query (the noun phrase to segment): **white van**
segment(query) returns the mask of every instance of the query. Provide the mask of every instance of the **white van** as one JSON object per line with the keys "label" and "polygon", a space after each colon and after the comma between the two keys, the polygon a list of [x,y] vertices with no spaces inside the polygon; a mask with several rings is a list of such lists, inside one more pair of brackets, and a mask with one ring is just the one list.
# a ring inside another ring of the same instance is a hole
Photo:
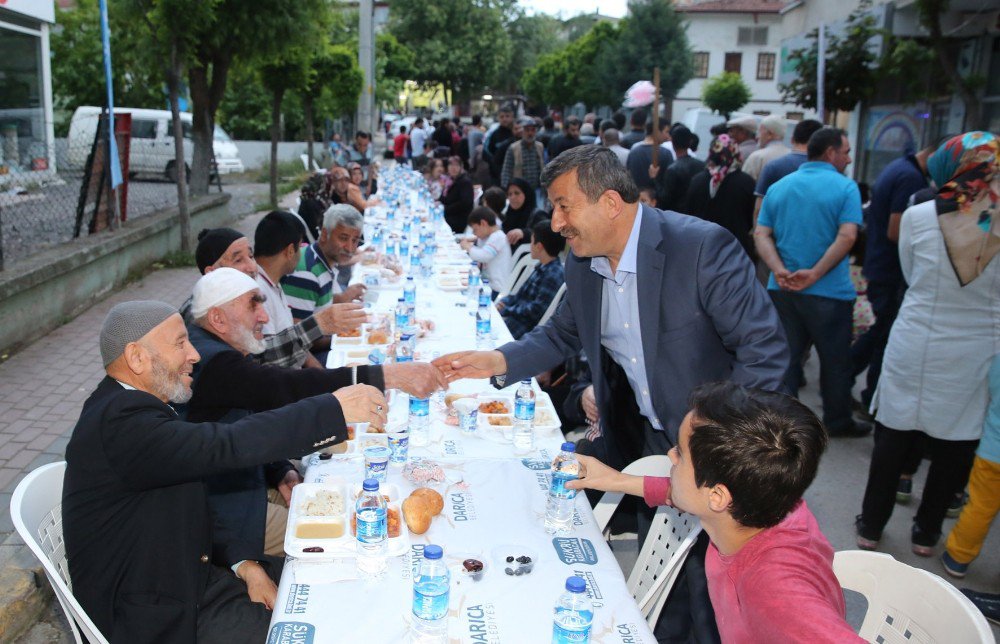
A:
{"label": "white van", "polygon": [[[162,174],[172,181],[176,181],[174,141],[170,111],[121,107],[115,109],[115,115],[128,113],[132,116],[129,161],[129,174],[140,173]],[[91,106],[80,106],[73,114],[69,131],[67,160],[70,167],[76,169],[83,168],[92,146],[102,108]],[[244,172],[244,167],[235,144],[224,130],[216,124],[213,146],[219,174]],[[188,171],[190,167],[193,151],[193,142],[191,138],[192,114],[183,111],[180,116],[185,140],[184,153]]]}

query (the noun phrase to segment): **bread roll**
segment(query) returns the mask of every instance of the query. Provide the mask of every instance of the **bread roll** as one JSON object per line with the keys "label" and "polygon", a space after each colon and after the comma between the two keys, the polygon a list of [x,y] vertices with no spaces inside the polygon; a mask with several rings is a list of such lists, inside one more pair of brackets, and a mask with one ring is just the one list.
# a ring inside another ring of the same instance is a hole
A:
{"label": "bread roll", "polygon": [[418,497],[411,497],[404,500],[402,504],[403,517],[410,531],[415,534],[424,534],[429,528],[433,514],[425,501]]}
{"label": "bread roll", "polygon": [[425,501],[429,508],[433,516],[437,516],[442,512],[444,505],[444,501],[441,495],[436,491],[430,488],[422,487],[415,490],[410,496],[419,498]]}

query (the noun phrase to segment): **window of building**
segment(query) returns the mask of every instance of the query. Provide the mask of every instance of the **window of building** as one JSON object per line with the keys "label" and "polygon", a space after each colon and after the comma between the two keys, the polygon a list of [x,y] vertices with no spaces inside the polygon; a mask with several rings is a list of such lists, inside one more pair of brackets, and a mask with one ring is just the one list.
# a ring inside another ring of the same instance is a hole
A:
{"label": "window of building", "polygon": [[42,170],[47,168],[48,143],[45,125],[45,112],[42,99],[43,88],[42,75],[41,40],[39,36],[0,27],[0,170],[5,174],[35,169]]}
{"label": "window of building", "polygon": [[763,46],[767,45],[768,39],[768,27],[764,26],[758,26],[754,27],[739,27],[738,32],[737,45],[754,45]]}
{"label": "window of building", "polygon": [[987,85],[986,94],[990,96],[1000,95],[1000,37],[996,37],[993,41],[987,78],[989,79]]}
{"label": "window of building", "polygon": [[742,60],[742,54],[738,52],[730,52],[725,54],[724,71],[741,74]]}
{"label": "window of building", "polygon": [[694,78],[707,78],[709,67],[709,59],[710,55],[709,52],[695,52],[693,55]]}
{"label": "window of building", "polygon": [[766,110],[754,110],[753,113],[754,115],[764,117],[768,116],[772,113],[771,112]]}
{"label": "window of building", "polygon": [[772,53],[765,53],[763,52],[758,54],[757,61],[757,71],[756,76],[757,80],[774,80],[776,55]]}

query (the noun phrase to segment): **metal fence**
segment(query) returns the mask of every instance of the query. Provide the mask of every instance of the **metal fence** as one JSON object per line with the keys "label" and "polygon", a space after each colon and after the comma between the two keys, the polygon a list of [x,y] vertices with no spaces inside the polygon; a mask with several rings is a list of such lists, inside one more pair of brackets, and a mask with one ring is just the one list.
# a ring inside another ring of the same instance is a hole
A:
{"label": "metal fence", "polygon": [[[26,163],[5,163],[0,169],[0,268],[10,270],[12,265],[29,257],[41,250],[71,240],[74,236],[85,166],[91,147],[91,142],[83,142],[71,146],[67,139],[55,139],[54,168],[45,157]],[[131,220],[177,204],[176,185],[161,173],[135,173],[128,179],[126,219]],[[92,191],[82,214],[81,236],[89,235],[88,227],[94,212],[94,196]]]}

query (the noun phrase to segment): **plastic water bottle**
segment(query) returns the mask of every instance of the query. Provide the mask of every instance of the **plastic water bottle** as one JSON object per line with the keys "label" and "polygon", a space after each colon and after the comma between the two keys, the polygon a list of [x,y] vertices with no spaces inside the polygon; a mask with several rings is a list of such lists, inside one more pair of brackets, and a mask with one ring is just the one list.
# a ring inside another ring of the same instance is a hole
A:
{"label": "plastic water bottle", "polygon": [[399,256],[402,258],[408,258],[409,254],[409,245],[408,240],[406,235],[402,235],[399,242]]}
{"label": "plastic water bottle", "polygon": [[468,292],[470,301],[475,302],[478,296],[480,284],[480,270],[476,262],[472,262],[469,270],[468,279]]}
{"label": "plastic water bottle", "polygon": [[514,406],[514,421],[513,446],[516,454],[525,454],[534,450],[533,431],[533,424],[535,413],[535,393],[531,385],[530,379],[522,380],[516,392]]}
{"label": "plastic water bottle", "polygon": [[420,274],[421,261],[419,245],[414,245],[410,251],[410,266],[409,273],[411,276]]}
{"label": "plastic water bottle", "polygon": [[594,614],[593,605],[586,592],[586,582],[582,577],[572,576],[567,579],[565,586],[565,592],[561,594],[556,603],[554,609],[553,633],[552,644],[587,644],[590,640],[590,633]]}
{"label": "plastic water bottle", "polygon": [[491,312],[489,306],[479,306],[476,315],[476,338],[477,348],[487,348],[491,342]]}
{"label": "plastic water bottle", "polygon": [[410,441],[411,445],[419,447],[428,445],[429,439],[429,398],[419,398],[410,394],[409,401],[408,430],[410,435]]}
{"label": "plastic water bottle", "polygon": [[409,326],[409,307],[406,303],[404,297],[400,297],[395,308],[395,325],[397,334],[402,334],[404,330]]}
{"label": "plastic water bottle", "polygon": [[413,350],[412,335],[403,332],[396,346],[396,363],[413,362]]}
{"label": "plastic water bottle", "polygon": [[480,307],[489,306],[492,300],[492,290],[489,284],[489,279],[483,276],[481,280],[482,284],[478,294],[478,306]]}
{"label": "plastic water bottle", "polygon": [[548,496],[544,526],[547,532],[554,533],[571,529],[576,494],[576,490],[567,489],[565,485],[568,481],[578,479],[579,465],[575,453],[575,445],[571,442],[564,442],[561,447],[561,452],[555,459],[552,466],[553,472]]}
{"label": "plastic water bottle", "polygon": [[358,556],[358,569],[365,577],[379,577],[385,572],[387,565],[386,559],[387,543],[387,509],[385,500],[379,490],[379,483],[375,478],[364,479],[362,492],[356,503],[356,532]]}
{"label": "plastic water bottle", "polygon": [[416,286],[413,275],[407,277],[403,293],[403,301],[410,307],[414,307],[416,302]]}
{"label": "plastic water bottle", "polygon": [[414,580],[412,607],[414,631],[416,635],[415,642],[447,642],[447,619],[449,606],[450,584],[450,574],[442,558],[442,550],[440,546],[431,544],[424,547],[422,560]]}
{"label": "plastic water bottle", "polygon": [[[408,216],[403,222],[402,227],[403,234],[411,232],[411,220]],[[404,238],[405,240],[405,235]]]}

